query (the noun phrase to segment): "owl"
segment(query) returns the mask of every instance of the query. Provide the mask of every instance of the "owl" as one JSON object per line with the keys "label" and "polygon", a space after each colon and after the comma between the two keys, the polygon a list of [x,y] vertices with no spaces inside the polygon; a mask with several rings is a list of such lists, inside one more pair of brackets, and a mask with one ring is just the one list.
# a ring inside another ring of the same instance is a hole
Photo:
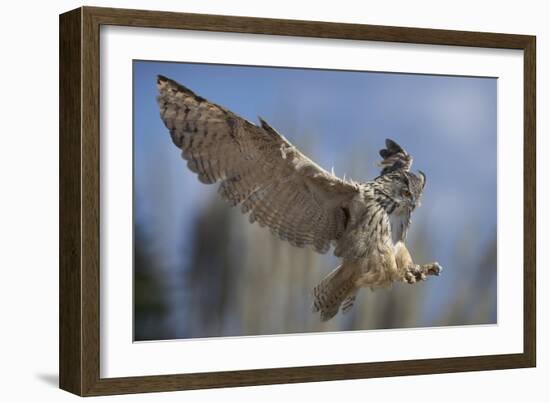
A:
{"label": "owl", "polygon": [[157,85],[160,116],[190,170],[205,184],[219,183],[218,194],[232,206],[238,206],[251,222],[270,229],[276,237],[296,247],[311,247],[319,253],[327,253],[332,246],[334,255],[341,259],[340,265],[328,274],[313,290],[313,311],[319,313],[322,321],[330,320],[340,310],[345,312],[352,308],[358,289],[365,287],[373,289],[387,287],[397,281],[412,284],[440,274],[443,269],[437,262],[419,265],[414,262],[405,244],[413,210],[420,205],[420,199],[426,184],[425,173],[411,173],[412,157],[399,145],[388,138],[381,152],[380,175],[371,181],[361,183],[336,177],[318,165],[302,153],[263,119],[254,124],[223,107],[208,101],[177,82],[163,76],[157,76]]}

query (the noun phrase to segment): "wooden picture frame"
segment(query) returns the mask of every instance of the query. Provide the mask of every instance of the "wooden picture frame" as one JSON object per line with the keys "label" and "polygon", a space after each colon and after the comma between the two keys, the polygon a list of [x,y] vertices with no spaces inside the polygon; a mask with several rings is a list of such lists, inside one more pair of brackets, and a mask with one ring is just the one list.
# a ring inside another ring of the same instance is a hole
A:
{"label": "wooden picture frame", "polygon": [[[534,36],[366,25],[240,17],[86,7],[82,7],[60,15],[60,296],[60,388],[81,396],[101,395],[318,381],[532,367],[536,365],[536,188],[535,113],[536,109],[535,80],[536,41]],[[223,33],[244,33],[393,42],[523,50],[524,70],[524,151],[524,188],[523,353],[398,361],[231,371],[115,378],[100,378],[99,251],[100,240],[99,103],[100,46],[99,31],[101,25],[108,25],[212,31]]]}

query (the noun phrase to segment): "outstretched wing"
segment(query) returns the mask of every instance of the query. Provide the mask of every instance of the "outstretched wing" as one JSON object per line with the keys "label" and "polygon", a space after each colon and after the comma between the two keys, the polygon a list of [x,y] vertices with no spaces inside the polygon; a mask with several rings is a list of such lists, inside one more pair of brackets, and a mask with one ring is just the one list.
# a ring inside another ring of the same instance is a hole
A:
{"label": "outstretched wing", "polygon": [[250,222],[258,221],[260,225],[269,227],[279,238],[299,247],[311,245],[320,253],[327,252],[332,241],[340,238],[349,219],[345,204],[359,192],[357,185],[333,176],[305,156],[284,137],[260,118],[260,126],[255,125],[224,108],[208,101],[176,82],[163,76],[158,76],[157,85],[159,93],[158,100],[161,118],[170,132],[174,144],[180,148],[190,170],[198,174],[199,180],[204,183],[220,182],[219,194],[233,206],[240,205],[243,213],[249,213]]}
{"label": "outstretched wing", "polygon": [[413,158],[397,143],[390,139],[386,139],[385,144],[387,148],[380,150],[379,154],[383,159],[379,164],[380,167],[382,167],[381,175],[395,171],[400,170],[409,171],[413,161]]}

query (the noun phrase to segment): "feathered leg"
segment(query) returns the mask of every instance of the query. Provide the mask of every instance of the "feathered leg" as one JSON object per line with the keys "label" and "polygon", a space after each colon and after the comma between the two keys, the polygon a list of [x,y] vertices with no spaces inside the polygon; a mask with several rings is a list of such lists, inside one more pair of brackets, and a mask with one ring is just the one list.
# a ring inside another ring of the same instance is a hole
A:
{"label": "feathered leg", "polygon": [[436,262],[420,265],[414,263],[410,254],[403,242],[399,242],[396,246],[395,256],[398,269],[401,273],[402,281],[412,284],[416,283],[418,281],[422,281],[426,280],[428,275],[433,275],[438,276],[442,271],[442,267]]}
{"label": "feathered leg", "polygon": [[319,285],[314,288],[313,293],[314,298],[313,307],[313,312],[320,312],[322,321],[327,321],[336,315],[342,304],[342,311],[347,311],[352,305],[354,301],[357,288],[355,281],[357,277],[357,273],[353,265],[347,265],[343,263],[326,276]]}

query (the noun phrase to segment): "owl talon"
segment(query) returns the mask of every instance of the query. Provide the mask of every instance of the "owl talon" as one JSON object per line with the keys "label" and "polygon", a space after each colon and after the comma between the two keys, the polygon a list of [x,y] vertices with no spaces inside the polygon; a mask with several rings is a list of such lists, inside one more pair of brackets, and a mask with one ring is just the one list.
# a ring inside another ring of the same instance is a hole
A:
{"label": "owl talon", "polygon": [[424,271],[416,269],[413,273],[416,282],[425,281],[427,277]]}
{"label": "owl talon", "polygon": [[416,265],[407,269],[404,275],[404,281],[410,284],[413,284],[418,282],[427,280],[427,277],[431,275],[438,276],[442,271],[442,267],[436,262],[434,263],[420,266]]}
{"label": "owl talon", "polygon": [[425,275],[420,271],[419,267],[415,266],[416,267],[409,268],[405,273],[404,278],[407,283],[412,284],[413,284],[419,281],[425,280]]}
{"label": "owl talon", "polygon": [[427,273],[429,275],[439,276],[443,270],[442,266],[437,262],[434,262],[428,270]]}

